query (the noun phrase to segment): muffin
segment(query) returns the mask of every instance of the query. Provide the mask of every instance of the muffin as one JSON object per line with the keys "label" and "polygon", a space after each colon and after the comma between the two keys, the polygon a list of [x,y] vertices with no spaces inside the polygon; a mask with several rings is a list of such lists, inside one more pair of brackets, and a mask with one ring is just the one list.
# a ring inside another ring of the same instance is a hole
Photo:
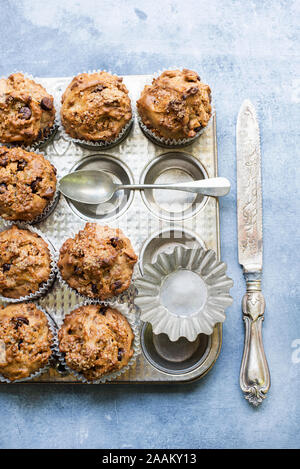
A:
{"label": "muffin", "polygon": [[78,293],[89,297],[103,300],[118,295],[127,289],[130,285],[134,266],[137,261],[137,257],[133,249],[130,241],[123,233],[120,229],[114,229],[107,226],[101,226],[95,223],[86,223],[85,228],[75,235],[74,239],[70,238],[66,240],[60,250],[58,265],[63,280]]}
{"label": "muffin", "polygon": [[0,79],[0,141],[4,143],[16,143],[29,145],[48,136],[54,125],[55,115],[55,108],[53,102],[53,98],[41,85],[19,73],[11,74],[7,79]]}
{"label": "muffin", "polygon": [[49,279],[51,274],[51,255],[47,243],[37,234],[26,229],[18,228],[15,224],[10,228],[0,232],[0,293],[3,297],[15,299],[19,299],[38,292],[46,283]]}
{"label": "muffin", "polygon": [[56,187],[56,170],[51,163],[40,154],[26,151],[19,147],[12,148],[0,147],[0,215],[6,220],[18,220],[30,222],[43,214],[45,210],[51,203],[55,195]]}
{"label": "muffin", "polygon": [[201,82],[197,73],[187,69],[166,71],[157,78],[152,80],[152,84],[145,86],[137,103],[137,108],[142,124],[154,135],[152,136],[170,140],[175,140],[190,139],[196,136],[208,123],[212,113],[211,102],[211,91],[208,85]]}
{"label": "muffin", "polygon": [[59,351],[63,354],[66,365],[73,370],[80,373],[89,381],[94,381],[109,373],[117,371],[123,368],[129,361],[133,354],[132,344],[134,336],[131,328],[126,318],[116,309],[99,304],[92,304],[79,307],[66,316],[63,324],[58,333],[59,343]]}
{"label": "muffin", "polygon": [[48,363],[52,353],[51,349],[53,337],[45,314],[32,303],[19,303],[14,305],[0,306],[0,374],[5,378],[11,381],[28,378],[46,366]]}
{"label": "muffin", "polygon": [[131,104],[127,88],[122,82],[123,79],[103,71],[89,74],[83,73],[74,78],[65,91],[62,97],[61,120],[65,130],[72,138],[81,139],[92,142],[113,142],[132,119]]}

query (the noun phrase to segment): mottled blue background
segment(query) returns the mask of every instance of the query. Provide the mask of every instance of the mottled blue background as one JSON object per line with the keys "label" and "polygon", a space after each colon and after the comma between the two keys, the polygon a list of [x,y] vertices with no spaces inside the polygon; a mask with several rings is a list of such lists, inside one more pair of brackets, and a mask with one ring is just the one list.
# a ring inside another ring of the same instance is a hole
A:
{"label": "mottled blue background", "polygon": [[[300,337],[299,282],[299,181],[299,121],[300,83],[297,26],[299,22],[299,2],[290,0],[238,0],[134,1],[85,0],[11,1],[1,0],[0,76],[19,69],[39,76],[63,76],[94,68],[105,68],[121,74],[143,74],[174,65],[185,66],[198,70],[211,86],[216,107],[220,174],[229,178],[233,187],[230,195],[221,200],[221,227],[222,255],[235,282],[232,292],[235,300],[224,326],[224,340],[221,354],[213,370],[199,383],[183,386],[99,386],[17,385],[0,387],[0,448],[114,448],[151,447],[174,448],[300,447],[300,355],[293,346]],[[238,377],[243,344],[243,328],[240,306],[244,283],[237,256],[236,217],[235,132],[236,118],[242,99],[251,98],[258,108],[262,140],[264,204],[264,259],[265,265],[263,286],[267,304],[264,339],[272,376],[272,388],[262,407],[253,410],[244,399],[239,388]]]}

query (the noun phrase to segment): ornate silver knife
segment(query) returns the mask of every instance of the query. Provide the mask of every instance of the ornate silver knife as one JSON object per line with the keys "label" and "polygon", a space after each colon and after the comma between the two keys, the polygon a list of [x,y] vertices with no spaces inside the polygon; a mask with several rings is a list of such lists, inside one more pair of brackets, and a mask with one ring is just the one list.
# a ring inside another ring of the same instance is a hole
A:
{"label": "ornate silver knife", "polygon": [[245,336],[244,349],[240,373],[240,386],[249,402],[255,406],[259,405],[266,396],[270,386],[270,375],[262,340],[262,323],[264,319],[265,301],[261,289],[263,239],[262,226],[262,195],[260,141],[259,130],[255,108],[249,100],[245,100],[240,109],[237,122],[236,136],[237,166],[237,205],[238,227],[238,244],[239,262],[243,267],[244,276],[246,281],[246,293],[243,298],[242,303],[243,318],[245,325]]}

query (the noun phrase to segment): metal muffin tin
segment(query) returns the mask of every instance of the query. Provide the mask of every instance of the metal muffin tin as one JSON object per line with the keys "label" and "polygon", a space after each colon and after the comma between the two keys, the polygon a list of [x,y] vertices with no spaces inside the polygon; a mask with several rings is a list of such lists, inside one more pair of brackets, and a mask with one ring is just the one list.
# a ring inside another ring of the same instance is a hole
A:
{"label": "metal muffin tin", "polygon": [[[105,206],[87,206],[73,203],[61,197],[53,213],[38,225],[39,230],[47,236],[58,251],[64,241],[84,227],[86,220],[121,228],[130,239],[139,257],[134,276],[143,271],[143,263],[150,262],[162,251],[172,251],[176,245],[191,247],[199,245],[215,251],[220,259],[219,221],[219,207],[217,199],[197,196],[186,193],[148,190],[140,193],[136,191],[121,191]],[[217,176],[216,117],[214,113],[209,125],[199,139],[190,145],[176,150],[163,148],[152,142],[144,135],[136,121],[129,134],[121,143],[110,149],[89,149],[65,139],[57,132],[53,139],[43,149],[45,156],[56,166],[59,178],[75,169],[102,169],[110,173],[117,182],[171,182]],[[200,335],[193,344],[182,339],[172,344],[165,335],[153,336],[150,324],[141,325],[136,312],[136,322],[140,325],[142,352],[134,365],[114,382],[119,383],[169,383],[188,382],[198,379],[211,369],[219,354],[222,341],[222,324],[217,324],[211,336]],[[80,302],[80,298],[73,292],[56,281],[51,291],[38,301],[58,323],[64,313]],[[79,382],[74,376],[64,372],[59,366],[53,366],[48,372],[37,378],[35,382]],[[152,78],[146,75],[139,76],[125,76],[124,80],[134,104],[144,86]],[[65,78],[41,78],[37,79],[48,91],[59,97],[70,81],[70,77]]]}

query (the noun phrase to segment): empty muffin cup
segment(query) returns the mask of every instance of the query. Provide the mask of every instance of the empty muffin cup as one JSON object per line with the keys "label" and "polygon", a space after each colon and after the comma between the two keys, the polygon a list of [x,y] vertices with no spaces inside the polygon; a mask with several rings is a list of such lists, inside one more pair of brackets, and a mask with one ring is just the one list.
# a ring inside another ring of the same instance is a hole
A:
{"label": "empty muffin cup", "polygon": [[151,365],[160,371],[168,374],[179,375],[190,373],[201,365],[207,357],[211,346],[211,337],[207,335],[203,334],[198,335],[195,340],[191,342],[182,337],[172,343],[166,334],[153,334],[151,323],[145,323],[142,328],[141,333],[141,348],[146,358]]}
{"label": "empty muffin cup", "polygon": [[[207,172],[202,164],[196,158],[189,154],[184,152],[175,151],[163,154],[151,160],[143,170],[140,179],[140,184],[164,184],[189,182],[208,178]],[[194,216],[203,208],[208,198],[200,194],[196,194],[189,192],[169,190],[149,189],[145,189],[140,193],[145,204],[150,211],[159,218],[171,221],[180,221]]]}
{"label": "empty muffin cup", "polygon": [[[77,202],[67,199],[68,204],[74,213],[79,217],[87,221],[101,221],[105,222],[110,219],[118,218],[126,212],[132,202],[134,195],[134,191],[124,190],[120,191],[117,191],[109,201],[105,203],[94,205],[89,205]],[[123,184],[132,184],[134,181],[132,173],[126,164],[119,159],[111,155],[99,154],[91,155],[81,160],[72,167],[71,172],[78,170],[98,170],[106,172],[112,178],[113,182]]]}

